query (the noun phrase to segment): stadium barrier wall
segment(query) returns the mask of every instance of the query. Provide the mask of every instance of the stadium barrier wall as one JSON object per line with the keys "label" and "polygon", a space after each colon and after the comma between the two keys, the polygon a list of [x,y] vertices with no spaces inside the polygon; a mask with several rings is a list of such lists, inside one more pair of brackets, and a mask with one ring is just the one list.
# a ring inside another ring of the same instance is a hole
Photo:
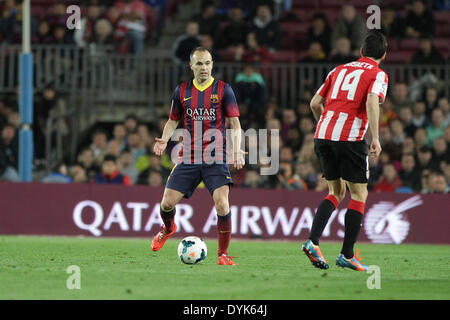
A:
{"label": "stadium barrier wall", "polygon": [[[159,206],[164,187],[74,184],[11,183],[0,183],[0,234],[17,235],[45,235],[111,237],[144,237],[149,238],[155,235],[160,225]],[[359,241],[378,243],[423,243],[450,244],[450,199],[449,195],[423,194],[370,193],[368,199]],[[230,193],[230,201],[233,231],[233,238],[240,239],[293,240],[299,241],[307,238],[316,208],[326,194],[312,191],[300,191],[249,189],[232,189]],[[181,237],[192,235],[209,238],[215,238],[217,217],[211,196],[206,189],[197,189],[191,199],[183,199],[177,206],[176,221],[179,227],[176,236]],[[339,207],[332,215],[323,235],[322,240],[341,241],[344,234],[344,220],[349,194]]]}

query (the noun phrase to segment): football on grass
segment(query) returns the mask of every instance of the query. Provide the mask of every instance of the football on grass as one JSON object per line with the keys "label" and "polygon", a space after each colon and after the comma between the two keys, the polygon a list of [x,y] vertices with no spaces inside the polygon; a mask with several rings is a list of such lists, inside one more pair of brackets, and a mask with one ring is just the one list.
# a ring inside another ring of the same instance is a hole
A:
{"label": "football on grass", "polygon": [[190,236],[185,238],[179,243],[178,250],[178,255],[183,263],[188,264],[196,264],[206,259],[207,253],[207,247],[205,243],[201,238],[194,236]]}

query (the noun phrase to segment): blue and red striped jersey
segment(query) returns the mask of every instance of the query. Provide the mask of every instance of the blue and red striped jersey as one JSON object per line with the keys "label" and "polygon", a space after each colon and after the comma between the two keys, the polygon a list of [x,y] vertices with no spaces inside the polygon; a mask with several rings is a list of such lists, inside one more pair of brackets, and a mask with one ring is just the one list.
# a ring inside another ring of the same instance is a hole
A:
{"label": "blue and red striped jersey", "polygon": [[170,114],[170,119],[178,121],[182,119],[184,128],[183,141],[183,146],[180,152],[180,156],[182,163],[208,163],[217,162],[226,163],[226,134],[225,117],[239,117],[239,111],[237,102],[233,91],[230,85],[222,81],[212,78],[209,82],[200,87],[194,80],[186,81],[175,88],[173,96]]}

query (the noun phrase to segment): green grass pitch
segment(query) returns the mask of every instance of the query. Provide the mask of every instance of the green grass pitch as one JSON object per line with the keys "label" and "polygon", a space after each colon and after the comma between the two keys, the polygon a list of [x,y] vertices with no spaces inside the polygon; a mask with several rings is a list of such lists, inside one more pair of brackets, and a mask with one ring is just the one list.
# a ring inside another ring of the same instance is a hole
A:
{"label": "green grass pitch", "polygon": [[[321,243],[322,252],[330,264],[330,269],[325,271],[314,268],[300,250],[300,242],[232,241],[229,254],[236,256],[237,266],[216,266],[217,239],[207,240],[208,258],[199,265],[184,265],[177,256],[178,239],[168,240],[164,248],[155,253],[150,250],[150,241],[145,239],[42,237],[0,236],[0,299],[220,299],[438,299],[450,299],[450,246],[438,245],[390,245],[358,244],[365,264],[379,266],[381,271],[381,289],[367,289],[368,274],[335,267],[334,261],[341,247],[339,243]],[[79,266],[81,274],[81,290],[68,290],[66,284],[67,278],[71,275],[65,272],[70,265]]]}

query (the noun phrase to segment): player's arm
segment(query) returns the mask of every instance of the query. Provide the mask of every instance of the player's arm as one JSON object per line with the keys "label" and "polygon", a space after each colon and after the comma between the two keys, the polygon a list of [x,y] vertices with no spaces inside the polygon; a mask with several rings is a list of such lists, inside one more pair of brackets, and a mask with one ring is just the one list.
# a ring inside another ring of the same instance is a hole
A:
{"label": "player's arm", "polygon": [[172,136],[174,132],[177,127],[182,115],[182,109],[180,95],[180,90],[179,85],[175,90],[173,94],[171,108],[169,118],[164,127],[162,137],[160,138],[155,138],[156,142],[154,146],[154,150],[155,154],[159,156],[163,153],[167,146],[168,141]]}
{"label": "player's arm", "polygon": [[238,117],[230,117],[228,119],[231,131],[231,135],[233,147],[233,165],[234,165],[236,169],[240,169],[244,166],[245,162],[245,157],[243,156],[247,153],[242,150],[241,149],[241,127],[240,122]]}
{"label": "player's arm", "polygon": [[325,81],[317,91],[313,97],[310,103],[310,107],[313,113],[316,120],[317,121],[319,121],[324,109],[324,104],[326,100],[325,97],[327,97],[327,93],[331,85],[332,81],[332,74],[335,72],[336,68],[335,68],[329,72],[327,76]]}
{"label": "player's arm", "polygon": [[320,95],[317,92],[313,97],[310,103],[310,107],[313,113],[316,120],[317,121],[318,121],[323,112],[325,99]]}
{"label": "player's arm", "polygon": [[168,119],[164,127],[162,137],[160,138],[155,138],[156,142],[154,147],[154,151],[156,155],[161,156],[164,151],[170,138],[171,138],[174,132],[178,125],[179,121],[177,120]]}
{"label": "player's arm", "polygon": [[367,115],[372,136],[372,140],[369,152],[369,156],[374,157],[378,157],[381,151],[381,147],[379,139],[379,118],[380,114],[379,101],[379,96],[374,93],[369,93],[367,97],[366,105]]}

